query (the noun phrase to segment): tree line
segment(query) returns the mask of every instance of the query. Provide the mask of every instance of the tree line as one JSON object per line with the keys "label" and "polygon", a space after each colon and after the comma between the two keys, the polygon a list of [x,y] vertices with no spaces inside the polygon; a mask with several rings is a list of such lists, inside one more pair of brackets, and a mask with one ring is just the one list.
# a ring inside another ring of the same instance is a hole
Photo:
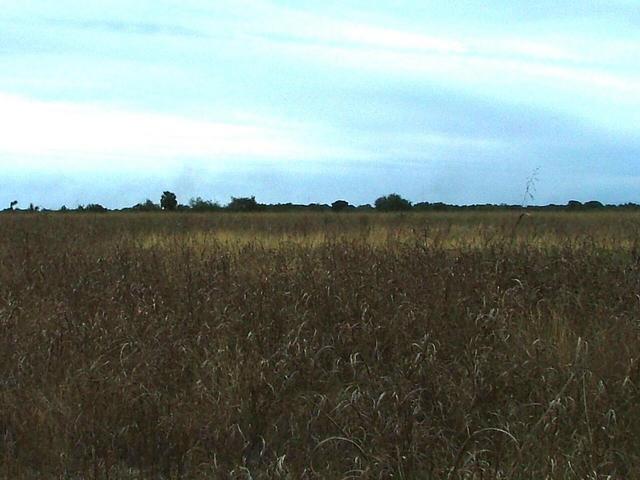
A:
{"label": "tree line", "polygon": [[100,204],[92,203],[71,208],[63,206],[56,210],[40,208],[32,203],[25,209],[18,208],[18,201],[13,200],[4,212],[83,212],[104,213],[112,211],[129,212],[224,212],[286,212],[299,211],[322,212],[376,211],[381,212],[486,210],[548,210],[555,211],[568,210],[572,211],[614,209],[640,209],[640,205],[635,203],[615,204],[604,204],[598,201],[579,202],[573,199],[566,204],[533,205],[511,204],[482,204],[458,205],[439,202],[422,202],[414,203],[395,193],[390,194],[377,198],[373,204],[352,205],[348,201],[340,199],[330,204],[311,203],[307,204],[282,203],[268,204],[258,202],[255,197],[232,197],[228,204],[222,206],[219,202],[196,197],[190,199],[185,205],[179,202],[176,194],[170,191],[164,191],[157,203],[150,199],[132,206],[119,209],[109,209]]}

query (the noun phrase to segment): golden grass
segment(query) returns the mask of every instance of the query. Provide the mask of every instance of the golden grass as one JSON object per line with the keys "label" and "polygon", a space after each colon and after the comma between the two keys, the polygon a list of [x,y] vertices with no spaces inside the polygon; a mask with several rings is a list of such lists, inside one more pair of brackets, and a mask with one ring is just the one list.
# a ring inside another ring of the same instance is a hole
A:
{"label": "golden grass", "polygon": [[639,214],[535,214],[516,225],[518,213],[390,215],[228,215],[0,215],[0,475],[4,478],[563,478],[634,478],[640,471],[640,285]]}

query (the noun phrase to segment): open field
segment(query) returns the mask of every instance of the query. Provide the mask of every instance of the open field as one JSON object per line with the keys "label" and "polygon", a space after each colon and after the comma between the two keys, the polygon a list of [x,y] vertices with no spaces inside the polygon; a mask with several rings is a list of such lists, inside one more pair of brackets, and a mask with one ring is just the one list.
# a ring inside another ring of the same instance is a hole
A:
{"label": "open field", "polygon": [[394,478],[535,479],[632,478],[640,476],[640,214],[631,212],[541,213],[519,219],[517,212],[466,214],[209,214],[5,214],[0,216],[0,473],[3,478]]}

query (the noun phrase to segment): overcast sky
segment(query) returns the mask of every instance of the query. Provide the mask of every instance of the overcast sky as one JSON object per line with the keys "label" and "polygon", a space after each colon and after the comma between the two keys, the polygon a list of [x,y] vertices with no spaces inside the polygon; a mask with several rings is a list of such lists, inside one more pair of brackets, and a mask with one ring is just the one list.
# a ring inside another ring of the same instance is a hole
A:
{"label": "overcast sky", "polygon": [[538,169],[534,204],[596,199],[610,203],[640,202],[640,3],[636,0],[458,0],[355,0],[291,1],[129,0],[89,1],[0,0],[0,209],[13,200],[55,208],[91,202],[119,208],[151,198],[157,202],[163,190],[173,190],[184,204],[194,195],[226,203],[230,196],[254,195],[261,202],[329,202],[341,198],[356,204],[372,203],[379,195],[396,192],[414,201],[461,203],[522,203],[527,180]]}

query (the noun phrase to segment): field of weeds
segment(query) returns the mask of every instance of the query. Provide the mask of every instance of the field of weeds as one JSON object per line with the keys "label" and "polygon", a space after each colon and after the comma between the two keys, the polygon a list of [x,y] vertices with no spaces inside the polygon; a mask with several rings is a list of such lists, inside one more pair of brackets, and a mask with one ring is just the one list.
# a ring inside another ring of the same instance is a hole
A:
{"label": "field of weeds", "polygon": [[0,476],[4,478],[387,479],[532,479],[637,478],[640,474],[640,213],[542,213],[520,218],[516,212],[400,215],[330,214],[194,215],[182,214],[7,214],[0,216]]}

